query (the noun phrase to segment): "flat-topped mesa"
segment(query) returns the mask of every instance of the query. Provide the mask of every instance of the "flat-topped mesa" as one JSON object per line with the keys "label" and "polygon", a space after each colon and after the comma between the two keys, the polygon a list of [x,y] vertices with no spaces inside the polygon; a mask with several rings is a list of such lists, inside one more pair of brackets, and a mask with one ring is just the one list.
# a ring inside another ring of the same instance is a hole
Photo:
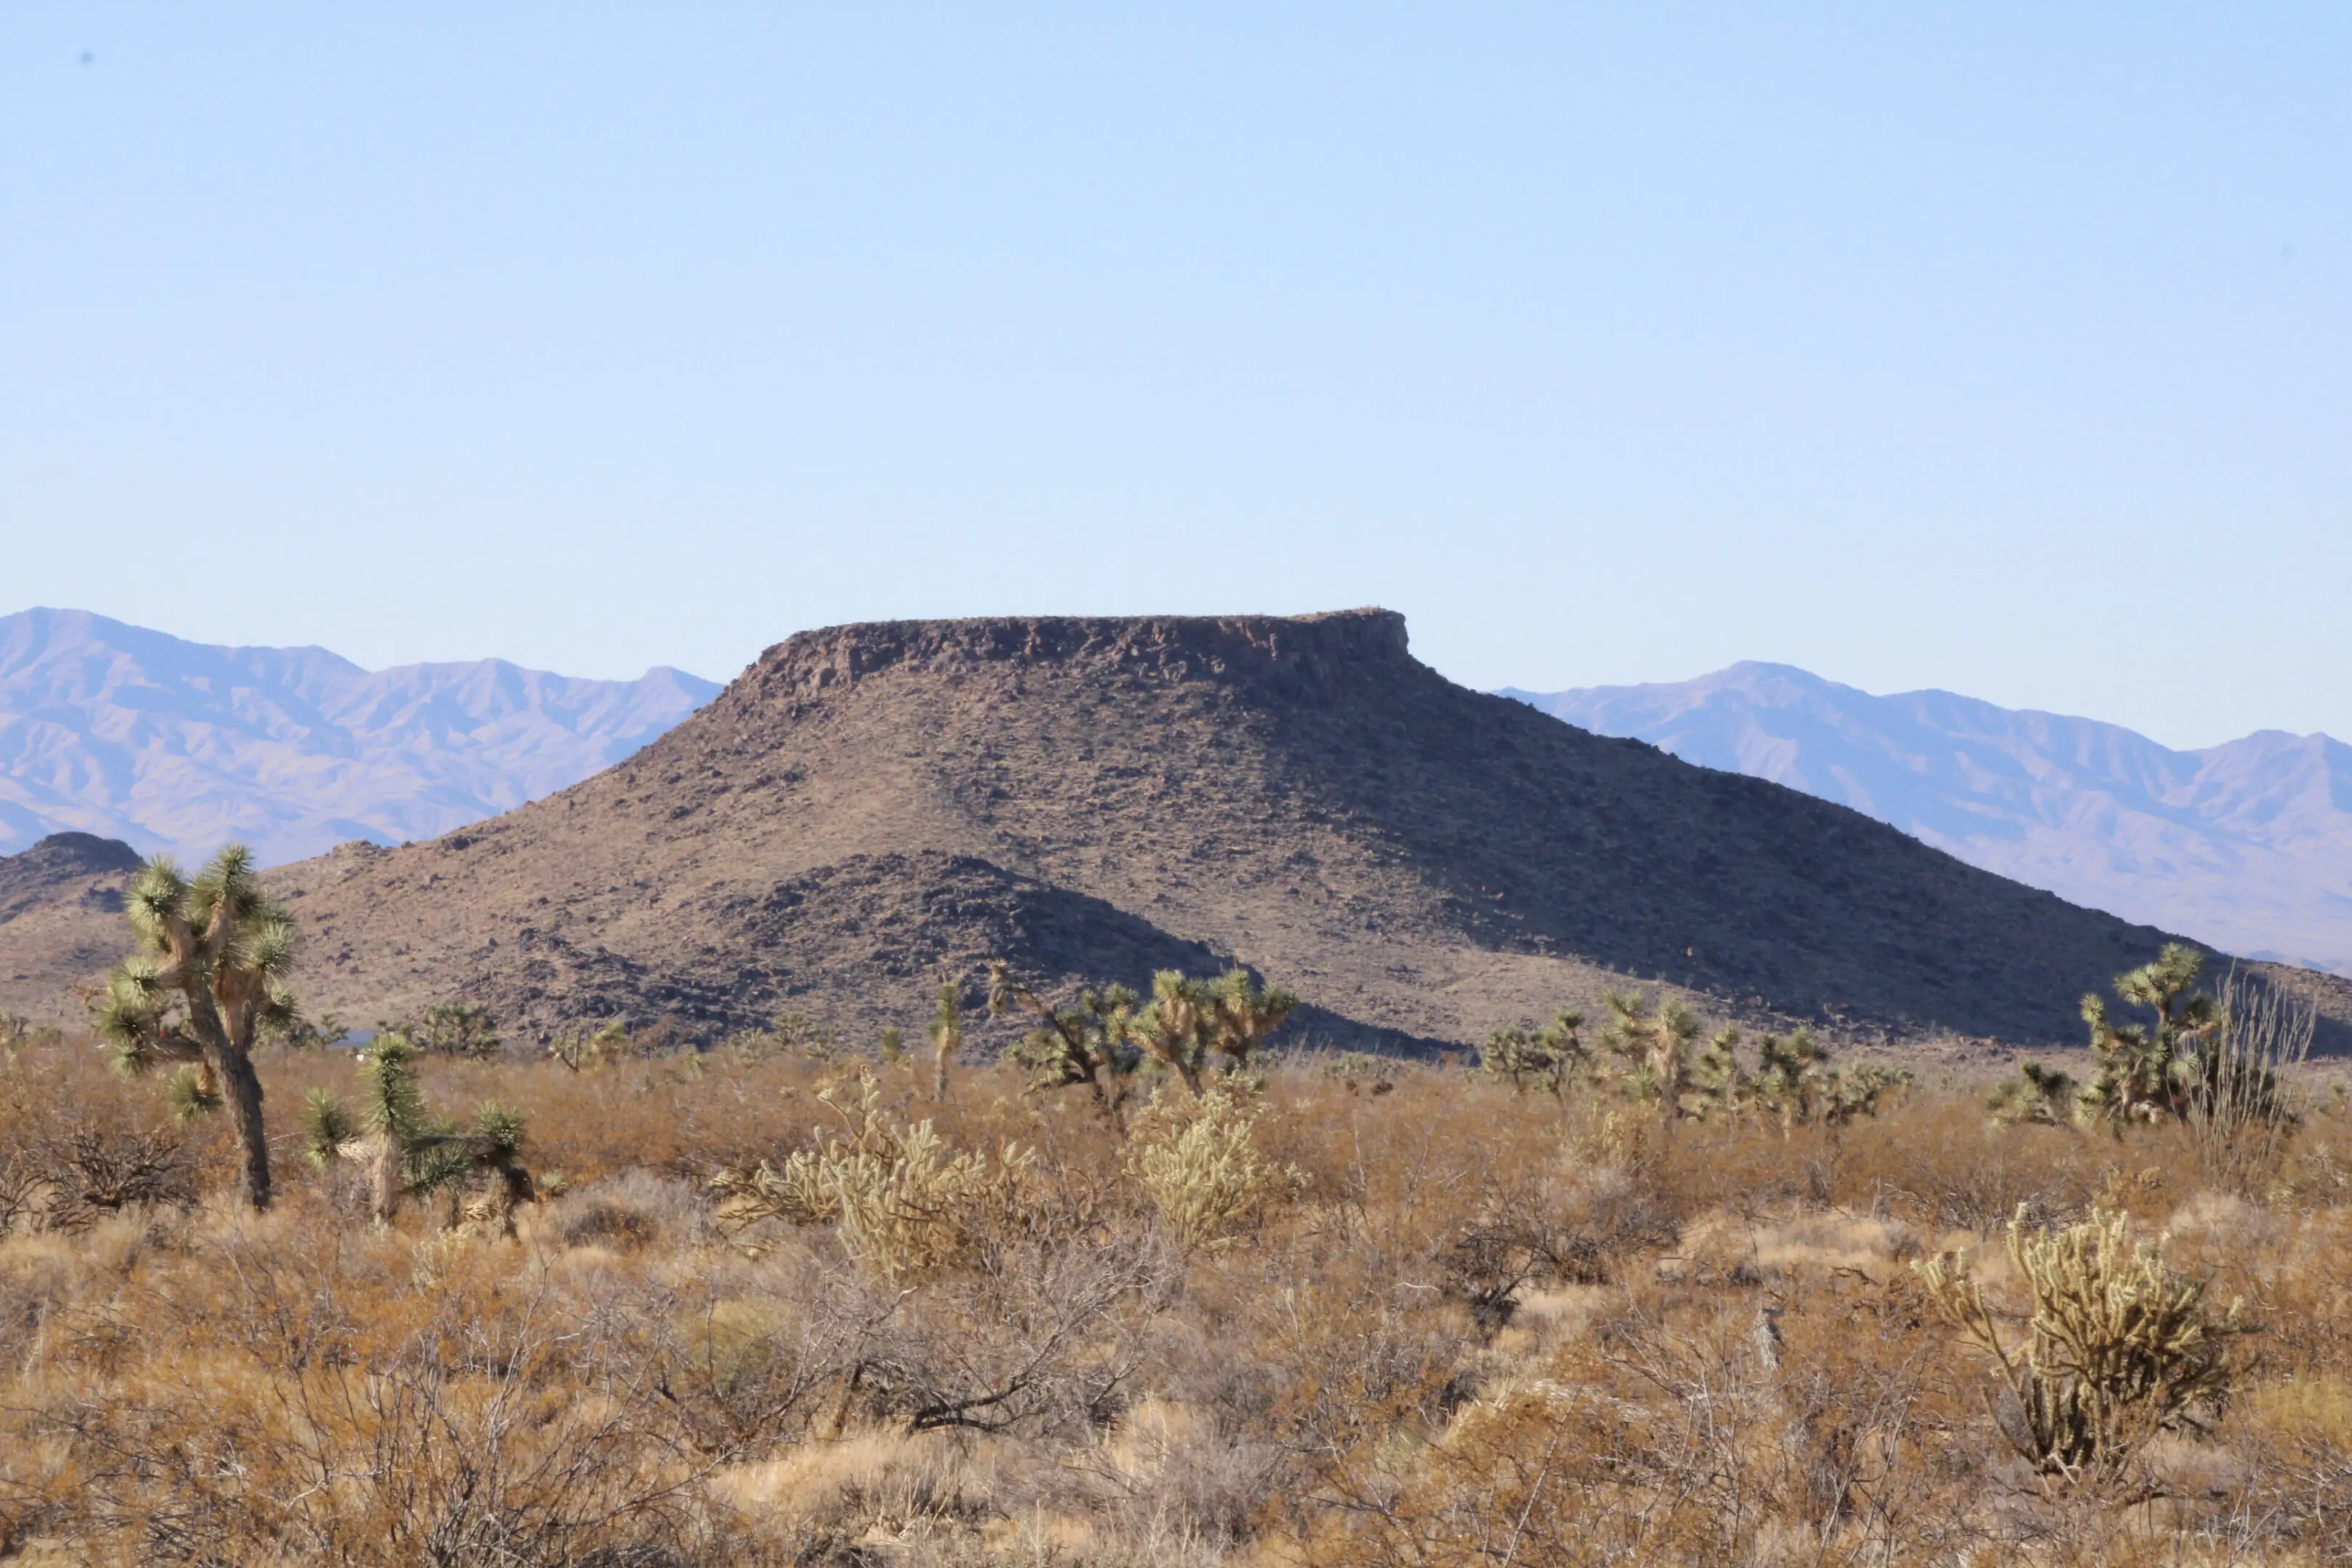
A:
{"label": "flat-topped mesa", "polygon": [[968,673],[1006,665],[1102,669],[1163,679],[1197,676],[1279,689],[1293,697],[1319,697],[1349,674],[1376,667],[1392,679],[1399,665],[1411,665],[1404,616],[1386,609],[1364,608],[1294,616],[1044,616],[860,623],[802,632],[766,651],[736,688],[762,700],[801,701],[887,672]]}

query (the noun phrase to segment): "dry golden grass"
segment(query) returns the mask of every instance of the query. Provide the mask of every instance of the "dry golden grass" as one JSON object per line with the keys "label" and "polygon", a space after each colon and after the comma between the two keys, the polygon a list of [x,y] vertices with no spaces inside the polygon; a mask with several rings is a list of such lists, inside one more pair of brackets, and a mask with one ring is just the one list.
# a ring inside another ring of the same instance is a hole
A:
{"label": "dry golden grass", "polygon": [[[236,1207],[225,1129],[168,1127],[149,1088],[109,1078],[86,1046],[20,1045],[0,1105],[0,1561],[70,1563],[628,1564],[1857,1564],[2323,1563],[2352,1560],[2352,1125],[2328,1110],[2309,1118],[2257,1196],[2205,1190],[2185,1137],[1990,1125],[1974,1095],[1926,1088],[1841,1132],[1753,1121],[1678,1126],[1603,1097],[1520,1096],[1460,1069],[1402,1068],[1385,1090],[1304,1064],[1273,1069],[1239,1145],[1200,1156],[1215,1226],[1186,1207],[1178,1160],[1147,1161],[1078,1096],[1031,1096],[1006,1072],[966,1072],[941,1105],[911,1064],[879,1069],[879,1113],[904,1126],[929,1117],[949,1152],[1033,1151],[1019,1203],[961,1211],[951,1259],[897,1270],[832,1224],[720,1226],[711,1174],[825,1148],[844,1124],[817,1093],[844,1066],[717,1052],[572,1073],[551,1065],[427,1061],[435,1103],[495,1098],[529,1112],[532,1169],[565,1178],[510,1241],[447,1232],[438,1207],[376,1229],[348,1177],[299,1163],[294,1114],[307,1088],[347,1088],[347,1058],[286,1055],[264,1063],[284,1194],[266,1216]],[[1987,1366],[1933,1307],[1911,1264],[1965,1247],[1997,1310],[2021,1305],[1999,1234],[2021,1205],[2034,1226],[2119,1209],[2260,1326],[2260,1358],[2205,1434],[2168,1433],[2112,1484],[2072,1488],[2032,1474],[2000,1439]],[[92,1158],[139,1143],[157,1165],[137,1195],[51,1202]]]}

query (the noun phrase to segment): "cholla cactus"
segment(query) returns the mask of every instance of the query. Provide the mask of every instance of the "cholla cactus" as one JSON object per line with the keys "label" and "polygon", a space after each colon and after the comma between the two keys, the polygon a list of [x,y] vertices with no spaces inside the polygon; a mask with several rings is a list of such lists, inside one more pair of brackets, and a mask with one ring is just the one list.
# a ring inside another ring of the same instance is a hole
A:
{"label": "cholla cactus", "polygon": [[2172,1120],[2186,1113],[2205,1075],[2205,1044],[2221,1019],[2211,996],[2191,990],[2202,968],[2203,954],[2184,943],[2168,943],[2154,962],[2117,977],[2114,988],[2123,1000],[2150,1008],[2156,1015],[2154,1026],[2111,1024],[2105,1001],[2095,994],[2083,997],[2082,1015],[2089,1028],[2098,1070],[2080,1092],[2080,1118],[2119,1126],[2126,1122]]}
{"label": "cholla cactus", "polygon": [[305,1104],[306,1158],[321,1171],[346,1160],[365,1166],[370,1175],[372,1215],[378,1224],[391,1224],[404,1197],[450,1191],[454,1215],[461,1194],[479,1177],[488,1177],[485,1213],[493,1214],[509,1236],[515,1206],[538,1195],[530,1176],[519,1157],[526,1135],[522,1116],[491,1100],[478,1107],[470,1130],[429,1113],[416,1080],[414,1047],[396,1034],[373,1041],[360,1062],[361,1109],[357,1117],[328,1090],[312,1090]]}
{"label": "cholla cactus", "polygon": [[845,1097],[837,1084],[819,1091],[819,1098],[845,1120],[845,1131],[814,1151],[796,1152],[779,1169],[767,1162],[722,1169],[710,1179],[709,1188],[721,1195],[721,1220],[738,1228],[761,1218],[777,1218],[794,1225],[835,1223],[846,1247],[860,1263],[896,1281],[928,1277],[967,1259],[992,1226],[1022,1207],[1034,1167],[1034,1153],[1008,1142],[994,1162],[978,1152],[951,1153],[929,1119],[910,1126],[894,1123],[884,1112],[874,1075],[861,1071],[855,1098]]}
{"label": "cholla cactus", "polygon": [[1293,1168],[1273,1164],[1257,1151],[1254,1135],[1260,1113],[1257,1105],[1232,1084],[1222,1084],[1202,1096],[1175,1103],[1156,1093],[1140,1116],[1128,1149],[1127,1168],[1152,1199],[1168,1230],[1186,1251],[1223,1247],[1258,1219],[1272,1205],[1296,1193],[1305,1179]]}
{"label": "cholla cactus", "polygon": [[242,1151],[244,1197],[257,1210],[267,1208],[272,1193],[261,1086],[250,1053],[263,1031],[292,1017],[295,1005],[285,985],[297,950],[294,928],[289,914],[260,889],[250,852],[241,844],[223,848],[194,882],[187,881],[167,858],[150,860],[131,884],[127,908],[138,951],[112,970],[93,1009],[93,1023],[121,1071],[138,1076],[165,1063],[181,1065],[163,1086],[166,1101],[182,1120],[226,1105]]}
{"label": "cholla cactus", "polygon": [[1589,1067],[1590,1057],[1580,1034],[1585,1022],[1582,1014],[1565,1010],[1540,1030],[1517,1026],[1491,1033],[1480,1054],[1480,1068],[1490,1075],[1508,1080],[1516,1096],[1528,1080],[1539,1084],[1557,1098],[1562,1096],[1570,1083]]}
{"label": "cholla cactus", "polygon": [[1000,960],[991,965],[989,1011],[995,1016],[1018,1008],[1041,1019],[1040,1026],[1005,1052],[1008,1059],[1030,1072],[1033,1089],[1085,1085],[1097,1108],[1116,1122],[1127,1089],[1121,1081],[1138,1067],[1140,1058],[1129,1042],[1138,998],[1123,985],[1081,992],[1074,1005],[1054,1008],[1039,999],[1030,988],[1011,977],[1008,965]]}
{"label": "cholla cactus", "polygon": [[1611,992],[1603,998],[1612,1018],[1602,1041],[1620,1059],[1625,1088],[1637,1098],[1656,1099],[1664,1120],[1677,1120],[1685,1114],[1684,1092],[1689,1075],[1691,1047],[1699,1031],[1698,1018],[1680,1003],[1666,1000],[1654,1009],[1646,999],[1635,994]]}
{"label": "cholla cactus", "polygon": [[1916,1268],[1930,1297],[1969,1342],[1990,1357],[2016,1409],[2005,1412],[1988,1400],[2006,1440],[2041,1473],[2070,1483],[2115,1476],[2158,1432],[2204,1430],[2225,1401],[2241,1367],[2230,1342],[2257,1331],[2239,1320],[2242,1305],[2235,1300],[2218,1321],[2205,1311],[2206,1282],[2182,1278],[2165,1262],[2167,1237],[2147,1246],[2132,1240],[2126,1214],[2095,1212],[2089,1221],[2055,1232],[2028,1233],[2022,1205],[2008,1228],[2008,1252],[2032,1292],[2033,1308],[2023,1344],[2011,1345],[1962,1254],[1948,1252]]}

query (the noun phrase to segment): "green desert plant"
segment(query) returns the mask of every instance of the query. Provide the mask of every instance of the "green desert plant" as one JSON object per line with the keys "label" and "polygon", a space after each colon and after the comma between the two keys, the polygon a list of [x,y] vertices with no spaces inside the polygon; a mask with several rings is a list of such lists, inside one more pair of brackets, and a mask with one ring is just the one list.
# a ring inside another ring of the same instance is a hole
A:
{"label": "green desert plant", "polygon": [[989,1009],[992,1016],[1021,1009],[1040,1019],[1039,1026],[1006,1051],[1007,1059],[1028,1073],[1033,1089],[1084,1085],[1098,1110],[1116,1121],[1127,1091],[1123,1081],[1139,1065],[1139,1055],[1129,1042],[1138,997],[1124,986],[1083,990],[1073,1004],[1057,1007],[1047,1005],[1026,985],[1011,977],[1008,965],[999,960],[991,965]]}
{"label": "green desert plant", "polygon": [[1515,1096],[1529,1082],[1538,1084],[1559,1099],[1589,1065],[1589,1054],[1580,1037],[1585,1019],[1580,1012],[1562,1010],[1551,1024],[1538,1029],[1521,1026],[1494,1031],[1480,1052],[1480,1069],[1510,1084]]}
{"label": "green desert plant", "polygon": [[413,1022],[385,1026],[388,1030],[401,1034],[418,1052],[486,1060],[498,1055],[502,1044],[493,1015],[483,1005],[448,1003],[434,1005]]}
{"label": "green desert plant", "polygon": [[149,861],[132,883],[126,905],[137,951],[111,970],[92,1011],[95,1027],[121,1071],[138,1076],[166,1063],[180,1064],[163,1087],[173,1115],[184,1119],[226,1105],[241,1149],[244,1197],[257,1210],[267,1208],[272,1193],[262,1089],[250,1055],[263,1031],[292,1016],[295,1005],[286,985],[297,946],[291,917],[260,889],[249,849],[231,844],[192,882],[166,858]]}
{"label": "green desert plant", "polygon": [[939,991],[935,1014],[926,1031],[934,1049],[932,1095],[934,1101],[944,1101],[947,1095],[950,1068],[963,1044],[960,984],[943,980]]}
{"label": "green desert plant", "polygon": [[272,1044],[289,1050],[299,1051],[320,1050],[335,1047],[349,1038],[352,1032],[333,1013],[323,1014],[314,1020],[295,1010],[286,1016],[265,1022],[262,1037]]}
{"label": "green desert plant", "polygon": [[982,1152],[952,1152],[929,1119],[910,1126],[894,1122],[883,1110],[878,1085],[871,1072],[861,1072],[854,1097],[833,1084],[817,1096],[842,1118],[845,1130],[816,1149],[795,1152],[778,1168],[768,1162],[721,1168],[707,1185],[721,1198],[721,1219],[738,1228],[765,1217],[800,1226],[833,1222],[848,1251],[863,1265],[895,1281],[926,1278],[966,1258],[992,1222],[1018,1207],[1033,1171],[1034,1155],[1009,1142],[993,1162]]}
{"label": "green desert plant", "polygon": [[1654,1005],[1639,994],[1612,992],[1603,996],[1611,1018],[1602,1042],[1620,1060],[1622,1082],[1633,1098],[1657,1100],[1662,1120],[1675,1121],[1685,1115],[1684,1092],[1691,1069],[1691,1049],[1699,1031],[1699,1021],[1688,1008],[1670,999]]}
{"label": "green desert plant", "polygon": [[1833,1068],[1830,1049],[1803,1027],[1786,1037],[1768,1033],[1759,1039],[1756,1063],[1751,1071],[1739,1058],[1740,1032],[1734,1027],[1718,1033],[1692,1064],[1683,1104],[1693,1118],[1736,1116],[1751,1111],[1778,1118],[1784,1137],[1802,1126],[1844,1127],[1859,1117],[1875,1113],[1887,1094],[1909,1080],[1906,1071],[1872,1063]]}
{"label": "green desert plant", "polygon": [[496,1218],[510,1234],[514,1206],[535,1196],[532,1180],[519,1158],[526,1131],[520,1115],[493,1101],[478,1106],[469,1128],[429,1113],[415,1076],[415,1048],[396,1034],[373,1039],[359,1064],[361,1106],[356,1115],[329,1090],[313,1089],[305,1103],[305,1152],[311,1164],[322,1170],[346,1160],[364,1166],[370,1177],[372,1216],[380,1224],[391,1224],[404,1197],[442,1191],[460,1192],[480,1175],[490,1178],[487,1216]]}
{"label": "green desert plant", "polygon": [[2069,1073],[2030,1060],[2022,1063],[2017,1075],[1999,1084],[1989,1098],[1986,1105],[1995,1121],[2014,1123],[2034,1123],[2063,1126],[2072,1122],[2081,1104],[2081,1085]]}
{"label": "green desert plant", "polygon": [[2203,954],[2185,943],[2168,943],[2154,961],[2116,978],[2114,989],[2123,1001],[2149,1008],[2156,1016],[2153,1025],[2112,1023],[2105,999],[2093,993],[2082,998],[2082,1016],[2088,1026],[2097,1070],[2080,1092],[2083,1119],[2119,1127],[2129,1122],[2173,1120],[2185,1114],[2208,1066],[2202,1050],[2221,1017],[2212,997],[2193,988],[2202,968]]}
{"label": "green desert plant", "polygon": [[1175,1071],[1196,1099],[1204,1094],[1202,1074],[1218,1035],[1211,983],[1189,979],[1181,971],[1164,970],[1154,974],[1151,1000],[1131,1018],[1128,1036],[1149,1058]]}
{"label": "green desert plant", "polygon": [[546,1046],[549,1058],[572,1073],[595,1070],[625,1060],[634,1053],[634,1045],[625,1023],[615,1017],[592,1029],[583,1025],[568,1026],[555,1032]]}
{"label": "green desert plant", "polygon": [[2022,1205],[2008,1227],[2007,1250],[2032,1293],[2032,1310],[2021,1343],[2005,1334],[1964,1254],[1949,1251],[1916,1267],[1930,1299],[1971,1344],[1990,1357],[2013,1409],[1987,1400],[2006,1441],[2041,1474],[2071,1483],[2118,1475],[2147,1442],[2161,1432],[2202,1431],[2211,1424],[2242,1369],[2231,1342],[2257,1331],[2239,1320],[2242,1305],[2235,1300],[2218,1321],[2205,1311],[2206,1283],[2179,1275],[2166,1263],[2167,1237],[2145,1245],[2131,1238],[2126,1214],[2095,1212],[2089,1221],[2053,1232],[2028,1232]]}
{"label": "green desert plant", "polygon": [[1741,1031],[1728,1026],[1713,1037],[1705,1049],[1691,1062],[1684,1099],[1685,1113],[1700,1120],[1738,1117],[1754,1107],[1760,1098],[1756,1080],[1740,1058]]}
{"label": "green desert plant", "polygon": [[1244,1068],[1265,1040],[1280,1028],[1300,1004],[1298,998],[1281,985],[1257,984],[1247,970],[1237,966],[1207,984],[1207,996],[1213,1052],[1225,1058],[1229,1070]]}
{"label": "green desert plant", "polygon": [[1346,1051],[1326,1056],[1320,1068],[1325,1076],[1337,1080],[1351,1094],[1366,1092],[1377,1097],[1393,1092],[1402,1067],[1395,1058],[1360,1051]]}

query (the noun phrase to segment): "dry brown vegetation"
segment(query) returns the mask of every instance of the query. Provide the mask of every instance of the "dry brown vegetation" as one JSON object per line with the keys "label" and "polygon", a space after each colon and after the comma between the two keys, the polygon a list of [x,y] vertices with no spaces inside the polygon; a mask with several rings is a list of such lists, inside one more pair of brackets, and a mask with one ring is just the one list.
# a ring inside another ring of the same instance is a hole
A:
{"label": "dry brown vegetation", "polygon": [[[435,1104],[493,1099],[525,1110],[541,1193],[510,1240],[415,1205],[377,1226],[362,1173],[300,1162],[293,1110],[309,1089],[352,1089],[343,1052],[264,1055],[280,1190],[266,1215],[236,1201],[236,1152],[219,1118],[174,1128],[151,1089],[110,1078],[87,1042],[25,1037],[0,1083],[0,1560],[82,1563],[912,1564],[2315,1563],[2352,1555],[2352,1123],[2322,1097],[2265,1166],[2217,1185],[2181,1125],[2102,1131],[1990,1121],[1978,1088],[1919,1083],[1842,1128],[1748,1114],[1674,1122],[1602,1090],[1523,1093],[1465,1068],[1293,1060],[1193,1100],[1171,1078],[1120,1127],[1076,1093],[1031,1094],[1008,1068],[965,1072],[935,1101],[928,1059],[872,1067],[741,1048],[586,1067],[427,1057],[419,1068]],[[2017,1451],[2017,1403],[1982,1342],[2032,1343],[2017,1261],[2097,1213],[2124,1268],[2171,1269],[2162,1331],[2241,1299],[2225,1367],[2173,1383],[2179,1419],[2150,1414],[2111,1465],[2038,1468]],[[1935,1259],[1981,1293],[1988,1329],[1972,1335],[1938,1306]]]}

